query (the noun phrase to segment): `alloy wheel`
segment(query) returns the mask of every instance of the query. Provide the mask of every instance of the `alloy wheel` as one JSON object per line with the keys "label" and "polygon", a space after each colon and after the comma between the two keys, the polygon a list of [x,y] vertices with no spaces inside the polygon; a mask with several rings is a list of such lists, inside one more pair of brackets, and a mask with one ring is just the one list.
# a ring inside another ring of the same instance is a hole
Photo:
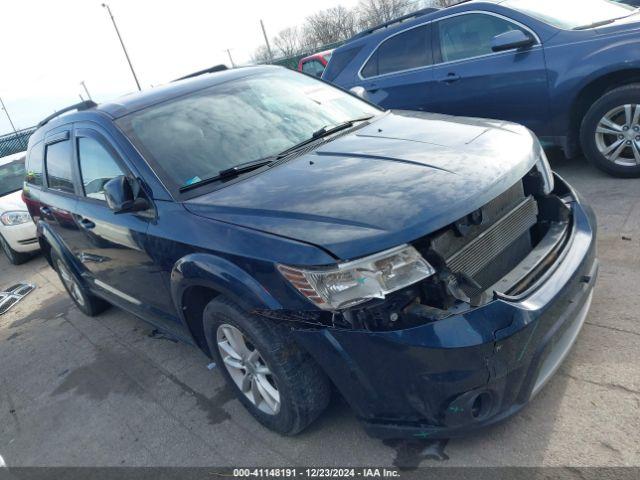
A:
{"label": "alloy wheel", "polygon": [[58,271],[63,282],[73,299],[81,306],[85,306],[85,299],[75,278],[69,271],[60,259],[59,261],[58,259],[57,264]]}
{"label": "alloy wheel", "polygon": [[595,135],[596,145],[601,154],[609,161],[615,164],[626,167],[640,165],[640,105],[634,104],[627,104],[615,108],[606,113],[598,124]]}
{"label": "alloy wheel", "polygon": [[251,403],[264,413],[275,416],[280,410],[281,405],[280,396],[273,374],[258,350],[244,334],[237,328],[228,324],[223,324],[218,327],[216,336],[218,348],[225,368],[236,385]]}

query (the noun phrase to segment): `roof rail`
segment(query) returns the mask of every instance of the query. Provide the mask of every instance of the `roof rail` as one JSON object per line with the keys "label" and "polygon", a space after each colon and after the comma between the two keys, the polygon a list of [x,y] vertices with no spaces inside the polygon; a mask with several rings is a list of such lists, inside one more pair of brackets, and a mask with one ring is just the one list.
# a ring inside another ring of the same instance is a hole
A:
{"label": "roof rail", "polygon": [[427,7],[391,20],[387,22],[380,24],[365,30],[357,34],[349,40],[354,40],[371,34],[378,30],[389,27],[407,20],[420,17],[425,15],[439,11],[441,9],[434,7]]}
{"label": "roof rail", "polygon": [[43,126],[53,119],[67,112],[75,110],[77,111],[81,111],[96,107],[97,105],[96,103],[90,100],[88,100],[70,106],[57,111],[51,115],[39,122],[37,126],[38,128]]}
{"label": "roof rail", "polygon": [[176,82],[178,81],[196,77],[202,75],[216,72],[221,71],[228,70],[227,66],[223,64],[218,65],[214,66],[207,69],[201,70],[187,75],[174,80],[171,82]]}

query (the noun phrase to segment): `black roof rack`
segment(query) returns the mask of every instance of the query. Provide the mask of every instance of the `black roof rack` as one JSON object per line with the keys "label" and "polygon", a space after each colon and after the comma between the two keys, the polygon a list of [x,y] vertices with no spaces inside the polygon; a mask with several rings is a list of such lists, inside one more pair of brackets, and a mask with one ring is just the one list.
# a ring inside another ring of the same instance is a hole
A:
{"label": "black roof rack", "polygon": [[441,9],[434,7],[428,7],[408,14],[370,28],[359,33],[350,39],[353,40],[361,38],[384,28],[387,28],[394,25],[410,19],[416,18],[432,13],[439,11]]}
{"label": "black roof rack", "polygon": [[51,115],[39,122],[37,126],[38,128],[43,126],[53,119],[67,112],[75,110],[77,111],[81,111],[96,107],[97,105],[96,103],[90,100],[88,100],[70,106],[57,111]]}
{"label": "black roof rack", "polygon": [[174,80],[171,82],[175,82],[195,77],[202,75],[221,71],[228,70],[227,66],[223,64],[218,65],[214,66],[207,69],[201,70],[187,75]]}

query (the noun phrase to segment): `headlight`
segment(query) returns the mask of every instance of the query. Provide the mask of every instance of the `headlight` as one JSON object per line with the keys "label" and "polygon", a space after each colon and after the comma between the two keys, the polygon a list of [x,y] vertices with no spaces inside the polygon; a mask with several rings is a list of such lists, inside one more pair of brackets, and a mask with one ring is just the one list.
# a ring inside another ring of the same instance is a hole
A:
{"label": "headlight", "polygon": [[536,163],[536,168],[540,173],[543,180],[543,189],[544,193],[548,195],[553,191],[555,187],[554,182],[554,178],[553,173],[544,150],[540,144],[538,144],[538,149],[539,149],[537,162]]}
{"label": "headlight", "polygon": [[318,307],[325,310],[334,310],[353,306],[375,298],[382,299],[388,294],[420,281],[434,274],[434,269],[412,246],[404,245],[396,248],[354,261],[339,264],[329,268],[307,269],[278,265],[279,271],[298,291]]}
{"label": "headlight", "polygon": [[22,224],[29,222],[31,218],[28,212],[24,211],[12,211],[3,213],[0,217],[0,221],[6,226],[10,226]]}

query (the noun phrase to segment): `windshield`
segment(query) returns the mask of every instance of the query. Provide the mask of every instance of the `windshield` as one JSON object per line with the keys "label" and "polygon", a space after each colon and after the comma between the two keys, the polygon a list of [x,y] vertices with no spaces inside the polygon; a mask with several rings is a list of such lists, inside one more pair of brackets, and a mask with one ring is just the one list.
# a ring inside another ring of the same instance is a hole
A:
{"label": "windshield", "polygon": [[560,29],[576,29],[605,23],[628,16],[635,13],[635,8],[608,0],[507,0],[503,5],[522,12]]}
{"label": "windshield", "polygon": [[378,115],[380,110],[342,91],[307,76],[285,70],[275,70],[232,80],[163,104],[153,106],[125,117],[119,121],[121,127],[161,176],[168,180],[174,189],[196,184],[219,175],[223,170],[274,156],[310,138],[322,128],[342,124],[351,120]]}
{"label": "windshield", "polygon": [[24,180],[26,175],[24,158],[23,158],[0,166],[0,196],[4,196],[22,189]]}

